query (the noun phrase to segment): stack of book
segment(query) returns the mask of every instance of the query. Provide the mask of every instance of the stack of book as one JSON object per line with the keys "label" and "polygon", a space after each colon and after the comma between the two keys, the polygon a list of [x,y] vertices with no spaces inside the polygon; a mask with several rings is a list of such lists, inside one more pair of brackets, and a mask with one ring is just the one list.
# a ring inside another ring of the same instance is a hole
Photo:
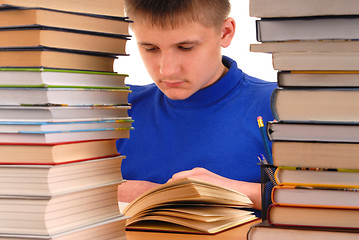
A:
{"label": "stack of book", "polygon": [[94,1],[78,0],[49,1],[27,0],[0,0],[0,179],[0,239],[54,239],[58,240],[77,239],[123,239],[126,219],[119,211],[117,197],[117,187],[123,180],[121,173],[121,163],[125,157],[118,153],[116,147],[116,139],[129,137],[132,121],[127,112],[130,107],[127,100],[130,89],[123,83],[127,75],[114,72],[113,67],[114,60],[120,55],[126,55],[125,46],[130,37],[128,33],[128,21],[123,15],[123,0]]}
{"label": "stack of book", "polygon": [[272,108],[276,121],[267,123],[267,133],[272,143],[273,164],[277,167],[275,178],[278,185],[272,189],[272,203],[267,213],[268,222],[252,227],[248,235],[248,239],[359,239],[359,165],[357,158],[359,151],[359,60],[359,16],[359,2],[351,0],[251,0],[251,16],[258,17],[257,24],[257,38],[260,43],[251,45],[251,51],[272,53],[274,70],[278,70],[278,87],[272,94]]}

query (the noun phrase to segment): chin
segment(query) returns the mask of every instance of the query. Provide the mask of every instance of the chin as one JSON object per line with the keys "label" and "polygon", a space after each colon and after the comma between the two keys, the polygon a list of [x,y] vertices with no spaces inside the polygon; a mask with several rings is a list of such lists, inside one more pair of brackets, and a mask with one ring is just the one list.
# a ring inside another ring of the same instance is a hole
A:
{"label": "chin", "polygon": [[177,92],[175,93],[167,91],[168,92],[164,91],[163,92],[169,99],[174,100],[184,100],[190,97],[193,94],[187,93],[179,93]]}

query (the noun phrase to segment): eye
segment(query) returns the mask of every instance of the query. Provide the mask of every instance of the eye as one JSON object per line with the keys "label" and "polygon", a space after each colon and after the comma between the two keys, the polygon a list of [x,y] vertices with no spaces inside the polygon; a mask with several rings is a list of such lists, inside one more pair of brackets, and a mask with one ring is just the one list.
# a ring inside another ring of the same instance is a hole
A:
{"label": "eye", "polygon": [[183,51],[191,51],[193,48],[193,46],[178,46],[178,50],[179,49]]}
{"label": "eye", "polygon": [[148,52],[153,52],[159,49],[158,47],[144,47],[145,51]]}

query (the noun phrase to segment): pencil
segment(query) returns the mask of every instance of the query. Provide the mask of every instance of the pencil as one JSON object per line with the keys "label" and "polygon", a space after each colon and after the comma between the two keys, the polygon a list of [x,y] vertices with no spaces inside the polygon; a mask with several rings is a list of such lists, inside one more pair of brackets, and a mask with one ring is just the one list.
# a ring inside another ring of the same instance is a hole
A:
{"label": "pencil", "polygon": [[265,130],[263,120],[261,116],[259,116],[258,115],[257,120],[261,135],[264,146],[265,152],[267,156],[265,157],[268,159],[268,163],[271,164],[273,163],[273,161],[269,145],[268,141],[265,134]]}

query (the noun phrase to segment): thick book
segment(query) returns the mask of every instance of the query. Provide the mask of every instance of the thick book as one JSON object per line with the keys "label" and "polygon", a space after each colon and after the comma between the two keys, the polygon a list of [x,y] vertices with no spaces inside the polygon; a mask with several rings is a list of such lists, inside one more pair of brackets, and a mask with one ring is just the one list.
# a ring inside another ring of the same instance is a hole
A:
{"label": "thick book", "polygon": [[301,18],[281,18],[261,19],[256,21],[257,33],[257,41],[262,42],[285,41],[312,40],[355,39],[359,39],[359,31],[356,27],[359,23],[359,16],[350,16],[346,17],[340,16],[336,17],[323,17]]}
{"label": "thick book", "polygon": [[307,40],[305,41],[286,41],[264,42],[250,45],[250,51],[253,52],[269,53],[280,52],[306,52],[310,51],[317,52],[351,52],[359,50],[359,40]]}
{"label": "thick book", "polygon": [[30,48],[0,48],[0,67],[18,67],[37,68],[41,67],[48,68],[57,68],[79,70],[91,71],[114,72],[113,66],[116,56],[110,54],[89,52],[55,48],[43,47],[34,47]]}
{"label": "thick book", "polygon": [[359,87],[359,71],[281,71],[277,73],[278,86],[281,87],[291,88],[292,87]]}
{"label": "thick book", "polygon": [[321,207],[344,208],[342,209],[351,208],[359,208],[359,188],[342,188],[327,186],[329,187],[323,187],[315,186],[317,187],[303,186],[275,186],[272,191],[272,204],[278,204],[282,206],[296,206],[317,207]]}
{"label": "thick book", "polygon": [[115,157],[101,158],[90,160],[84,160],[75,162],[52,165],[30,164],[25,165],[17,164],[0,164],[0,186],[1,184],[0,196],[6,195],[24,197],[29,196],[40,196],[49,197],[68,193],[88,188],[98,187],[112,183],[118,183],[123,181],[121,170],[121,164],[125,156],[117,156]]}
{"label": "thick book", "polygon": [[0,132],[7,132],[11,133],[18,132],[50,132],[73,131],[77,130],[100,129],[104,129],[113,128],[117,129],[124,128],[131,128],[133,120],[126,118],[104,118],[100,119],[96,119],[85,121],[78,120],[68,121],[29,121],[31,120],[23,121],[0,121]]}
{"label": "thick book", "polygon": [[336,208],[314,207],[290,206],[286,206],[276,205],[272,204],[268,211],[268,223],[276,225],[291,226],[316,227],[321,227],[326,228],[331,227],[336,228],[359,229],[359,208]]}
{"label": "thick book", "polygon": [[359,155],[359,143],[346,143],[324,142],[305,142],[283,141],[274,141],[272,145],[273,164],[276,166],[295,167],[314,168],[348,169],[359,170],[359,163],[356,156]]}
{"label": "thick book", "polygon": [[1,105],[49,105],[78,106],[89,105],[87,106],[96,105],[124,105],[128,103],[127,97],[131,91],[127,89],[109,89],[87,88],[52,88],[44,87],[36,88],[38,87],[30,88],[9,87],[7,88],[0,88],[0,93],[1,97],[0,101]]}
{"label": "thick book", "polygon": [[120,215],[117,199],[117,190],[119,182],[91,188],[84,189],[50,197],[36,196],[26,196],[22,197],[7,195],[0,195],[0,210],[1,208],[0,224],[1,234],[20,234],[47,235],[53,235],[98,222],[101,220],[111,219]]}
{"label": "thick book", "polygon": [[46,121],[52,121],[56,120],[71,121],[78,119],[85,120],[91,120],[101,118],[112,118],[125,117],[129,118],[128,111],[131,107],[130,105],[104,105],[82,106],[39,106],[33,106],[29,105],[23,106],[0,106],[0,119],[3,120],[13,121],[15,120],[26,121],[30,120],[37,121],[41,120]]}
{"label": "thick book", "polygon": [[131,217],[127,222],[127,229],[139,230],[177,232],[205,234],[214,234],[257,219],[250,211],[243,209],[251,207],[252,203],[248,197],[241,193],[205,182],[188,179],[182,179],[173,182],[167,183],[145,193],[130,203],[124,211],[125,215]]}
{"label": "thick book", "polygon": [[80,141],[99,140],[104,139],[108,139],[129,138],[132,127],[127,127],[125,128],[115,128],[93,129],[74,130],[64,131],[45,131],[23,132],[0,132],[0,143],[10,143],[19,144],[17,143],[27,144],[34,143],[32,144],[47,143],[60,143]]}
{"label": "thick book", "polygon": [[347,143],[359,142],[359,124],[355,123],[345,124],[338,124],[332,123],[332,124],[313,122],[314,123],[304,122],[298,123],[294,122],[272,121],[268,121],[267,124],[267,135],[270,141],[308,141],[331,142],[349,142]]}
{"label": "thick book", "polygon": [[120,155],[118,154],[116,146],[116,139],[110,139],[106,140],[94,140],[77,142],[42,144],[36,144],[32,143],[28,144],[0,143],[0,148],[0,164],[11,164],[15,165],[18,164],[22,165],[26,164],[47,165],[54,165],[63,163],[74,162]]}
{"label": "thick book", "polygon": [[69,29],[45,26],[37,25],[26,25],[28,26],[0,28],[0,48],[17,48],[28,47],[28,48],[41,46],[45,47],[66,49],[93,52],[100,52],[115,55],[126,55],[126,44],[128,39],[125,35],[115,34],[111,34],[73,29]]}
{"label": "thick book", "polygon": [[108,33],[115,34],[129,35],[129,31],[128,27],[130,22],[122,17],[112,17],[100,15],[83,14],[73,13],[41,8],[26,8],[21,7],[17,8],[12,8],[1,10],[0,19],[0,28],[9,27],[17,27],[31,25],[44,25],[52,27],[83,30],[87,31]]}
{"label": "thick book", "polygon": [[126,74],[120,74],[113,72],[101,72],[79,71],[63,69],[35,68],[0,68],[0,87],[44,87],[83,88],[109,88],[130,89],[125,85],[125,80],[128,75]]}
{"label": "thick book", "polygon": [[328,228],[302,227],[294,226],[296,227],[284,226],[277,226],[271,225],[266,222],[262,222],[251,227],[248,232],[247,237],[248,240],[287,240],[291,239],[302,240],[324,240],[322,239],[331,240],[357,240],[359,233],[359,231],[351,229],[335,228]]}
{"label": "thick book", "polygon": [[290,89],[278,88],[273,91],[271,102],[272,110],[275,119],[283,121],[295,121],[300,122],[307,121],[330,122],[344,122],[348,123],[359,122],[359,113],[357,104],[359,101],[359,88],[304,88],[298,89],[292,88]]}
{"label": "thick book", "polygon": [[275,180],[278,185],[295,186],[318,186],[325,187],[332,186],[330,187],[355,188],[359,188],[359,170],[344,169],[322,168],[310,168],[290,167],[286,167],[282,166],[277,168],[274,174]]}
{"label": "thick book", "polygon": [[49,0],[45,1],[41,0],[0,0],[0,6],[4,8],[9,8],[9,6],[37,8],[45,8],[52,9],[69,12],[80,13],[87,13],[99,15],[106,15],[111,16],[124,17],[124,0],[94,0],[90,1],[84,0],[65,0],[61,1],[53,0]]}
{"label": "thick book", "polygon": [[315,51],[306,51],[304,52],[274,52],[272,55],[272,63],[275,70],[286,71],[295,71],[293,70],[302,71],[359,71],[359,52],[355,51],[351,52]]}
{"label": "thick book", "polygon": [[84,240],[103,239],[107,239],[126,240],[125,223],[127,218],[121,215],[111,218],[98,221],[85,226],[79,227],[64,231],[60,233],[51,235],[45,235],[23,234],[6,234],[0,233],[0,240],[68,240],[79,239]]}
{"label": "thick book", "polygon": [[312,16],[341,15],[359,15],[359,3],[355,0],[250,0],[250,14],[252,17],[265,18],[290,17]]}

